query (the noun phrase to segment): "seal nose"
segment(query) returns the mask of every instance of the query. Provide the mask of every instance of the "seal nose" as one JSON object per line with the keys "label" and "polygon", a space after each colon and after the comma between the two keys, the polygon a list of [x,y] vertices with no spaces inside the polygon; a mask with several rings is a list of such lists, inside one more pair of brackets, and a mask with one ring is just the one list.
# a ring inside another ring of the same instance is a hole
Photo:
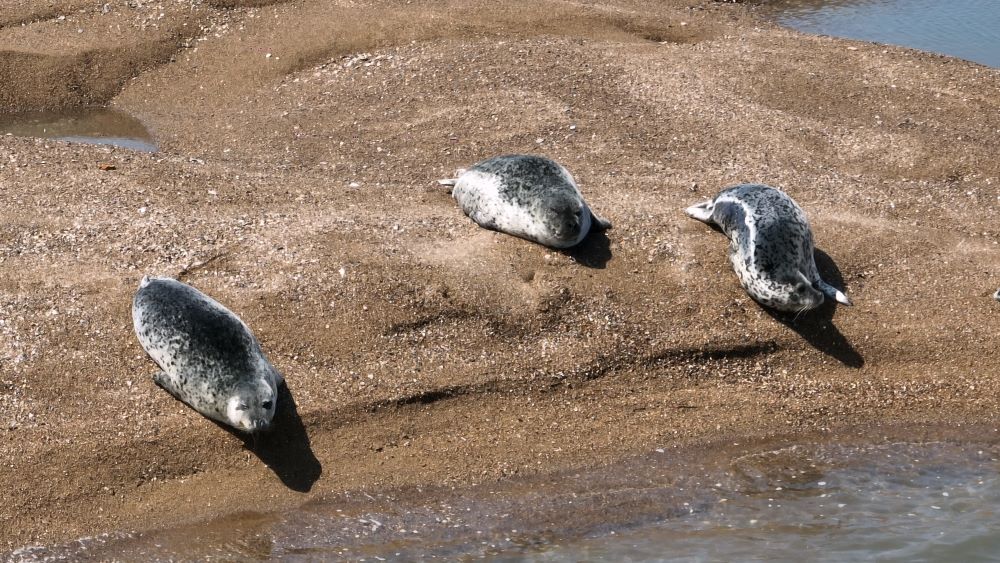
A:
{"label": "seal nose", "polygon": [[271,422],[263,419],[255,419],[250,421],[250,431],[255,432],[266,431],[270,426]]}

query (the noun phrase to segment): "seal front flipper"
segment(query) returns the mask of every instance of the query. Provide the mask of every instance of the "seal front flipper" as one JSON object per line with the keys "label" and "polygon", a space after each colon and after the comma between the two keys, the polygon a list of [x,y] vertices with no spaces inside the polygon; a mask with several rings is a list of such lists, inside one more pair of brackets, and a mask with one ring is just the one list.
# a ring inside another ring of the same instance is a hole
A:
{"label": "seal front flipper", "polygon": [[168,392],[182,402],[186,402],[184,398],[181,395],[180,388],[175,385],[175,380],[163,371],[160,370],[153,373],[152,376],[153,381],[160,387]]}
{"label": "seal front flipper", "polygon": [[283,376],[275,367],[268,362],[267,364],[267,368],[271,373],[274,379],[276,388],[280,386],[285,383]]}
{"label": "seal front flipper", "polygon": [[603,232],[612,228],[611,222],[599,216],[590,209],[591,219],[591,230],[595,232]]}

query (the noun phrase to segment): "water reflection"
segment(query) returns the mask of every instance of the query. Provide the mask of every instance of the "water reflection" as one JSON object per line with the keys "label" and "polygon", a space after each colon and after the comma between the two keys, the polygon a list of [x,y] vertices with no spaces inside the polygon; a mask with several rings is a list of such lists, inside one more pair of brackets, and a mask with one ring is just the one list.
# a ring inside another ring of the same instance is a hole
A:
{"label": "water reflection", "polygon": [[945,2],[938,0],[769,0],[760,2],[760,12],[784,25],[806,32],[901,45],[957,57],[1000,68],[1000,2],[993,0],[952,0]]}
{"label": "water reflection", "polygon": [[144,125],[133,117],[123,112],[108,108],[78,108],[70,110],[10,113],[0,113],[0,134],[11,134],[17,136],[49,138],[63,141],[103,145],[112,145],[143,152],[155,152],[157,148],[153,137]]}

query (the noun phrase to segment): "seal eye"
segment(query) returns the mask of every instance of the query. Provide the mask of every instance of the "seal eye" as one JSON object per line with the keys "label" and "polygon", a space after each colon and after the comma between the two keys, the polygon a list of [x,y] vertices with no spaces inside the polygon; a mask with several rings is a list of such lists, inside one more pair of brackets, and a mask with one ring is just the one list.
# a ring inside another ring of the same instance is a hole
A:
{"label": "seal eye", "polygon": [[272,406],[272,402],[270,401],[266,401],[262,403],[262,407],[265,409],[270,410]]}
{"label": "seal eye", "polygon": [[245,404],[241,404],[236,407],[236,410],[240,411],[244,411],[248,409],[249,408],[248,405]]}

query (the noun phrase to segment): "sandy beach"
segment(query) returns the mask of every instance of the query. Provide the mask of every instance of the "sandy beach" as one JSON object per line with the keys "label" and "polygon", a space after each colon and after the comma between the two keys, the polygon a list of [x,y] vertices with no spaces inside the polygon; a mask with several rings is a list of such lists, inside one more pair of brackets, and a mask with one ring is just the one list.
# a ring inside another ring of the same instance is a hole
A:
{"label": "sandy beach", "polygon": [[[0,137],[0,552],[118,530],[149,530],[245,511],[283,510],[325,495],[437,484],[455,487],[612,463],[657,448],[878,429],[987,426],[998,422],[1000,305],[990,297],[1000,284],[1000,70],[908,49],[799,34],[760,20],[744,5],[703,0],[512,1],[155,1],[0,0],[0,112],[109,105],[142,119],[161,145],[156,154],[11,136]],[[155,386],[154,367],[131,332],[130,301],[143,274],[176,276],[223,302],[246,321],[289,386],[275,430],[250,451],[242,438],[205,419]],[[728,262],[726,237],[683,215],[685,207],[745,180],[786,189],[810,215],[823,277],[850,293],[854,307],[825,307],[796,319],[769,313],[744,294]],[[488,156],[516,152],[543,153],[570,168],[591,206],[615,226],[566,253],[480,229],[435,181]]]}

